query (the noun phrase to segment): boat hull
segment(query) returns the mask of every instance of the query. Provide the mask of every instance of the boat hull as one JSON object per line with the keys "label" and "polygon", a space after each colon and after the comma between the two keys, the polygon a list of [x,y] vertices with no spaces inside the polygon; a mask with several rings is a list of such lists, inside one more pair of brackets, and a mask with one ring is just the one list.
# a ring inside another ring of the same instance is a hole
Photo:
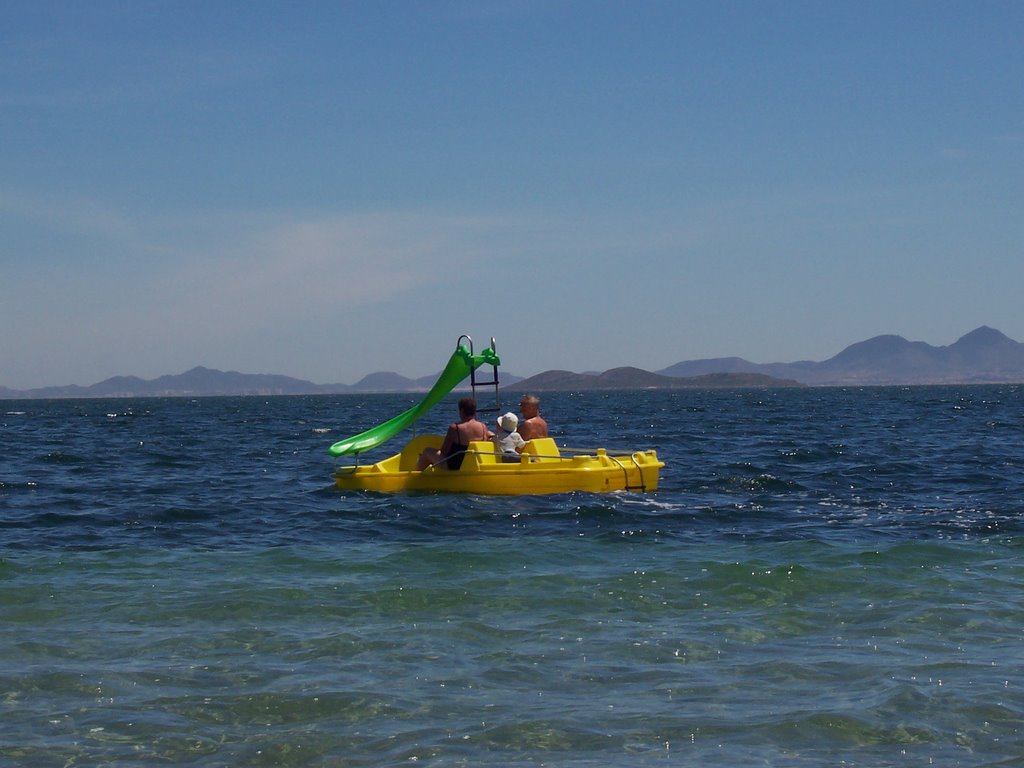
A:
{"label": "boat hull", "polygon": [[653,450],[619,454],[600,449],[590,453],[572,451],[572,455],[563,455],[568,449],[559,450],[552,439],[548,438],[528,442],[519,461],[506,463],[493,450],[493,444],[488,442],[472,442],[459,471],[437,466],[419,471],[414,467],[423,448],[440,446],[441,436],[425,435],[413,439],[400,453],[372,465],[341,467],[335,471],[335,484],[340,489],[389,493],[416,492],[460,493],[494,495],[533,495],[565,493],[575,491],[599,493],[614,491],[650,492],[657,489],[659,471],[664,465]]}

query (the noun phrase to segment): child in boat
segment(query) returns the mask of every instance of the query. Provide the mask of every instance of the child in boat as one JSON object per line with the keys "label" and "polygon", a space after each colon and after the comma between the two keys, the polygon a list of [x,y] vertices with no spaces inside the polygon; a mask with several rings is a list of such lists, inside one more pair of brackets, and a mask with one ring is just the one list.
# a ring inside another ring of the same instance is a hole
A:
{"label": "child in boat", "polygon": [[497,429],[493,438],[496,452],[500,454],[503,462],[520,462],[519,453],[525,444],[524,438],[517,433],[518,417],[513,413],[509,412],[497,418]]}

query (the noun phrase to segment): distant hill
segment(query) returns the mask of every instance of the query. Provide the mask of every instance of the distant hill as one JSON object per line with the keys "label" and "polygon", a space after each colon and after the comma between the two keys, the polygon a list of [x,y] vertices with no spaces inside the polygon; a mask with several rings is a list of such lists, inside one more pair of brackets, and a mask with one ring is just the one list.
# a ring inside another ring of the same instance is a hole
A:
{"label": "distant hill", "polygon": [[[936,347],[923,342],[911,342],[898,335],[883,335],[850,345],[827,361],[757,364],[735,357],[684,361],[655,372],[632,367],[615,368],[599,374],[551,370],[526,379],[500,371],[501,387],[529,390],[762,387],[816,385],[905,385],[1024,382],[1024,345],[984,325],[958,339],[953,345]],[[318,384],[282,375],[242,373],[197,367],[183,373],[146,380],[133,376],[117,376],[89,386],[74,385],[24,390],[15,390],[0,386],[0,399],[112,397],[328,394],[374,392],[421,392],[431,388],[439,374],[411,379],[390,371],[369,374],[355,384]],[[459,389],[469,389],[468,380]]]}
{"label": "distant hill", "polygon": [[[440,374],[413,380],[388,371],[368,375],[354,385],[336,384],[319,385],[309,381],[281,375],[263,374],[248,374],[231,371],[226,372],[199,366],[181,374],[163,376],[148,381],[134,376],[117,376],[89,386],[70,385],[24,390],[14,390],[0,386],[0,399],[16,399],[150,397],[184,396],[188,397],[219,396],[330,394],[388,392],[419,392],[429,390]],[[500,373],[499,378],[503,386],[520,381],[521,377]],[[458,389],[468,389],[471,385],[468,379]]]}
{"label": "distant hill", "polygon": [[[442,374],[439,370],[436,374],[411,379],[393,372],[378,372],[367,375],[348,390],[354,392],[416,392],[429,390]],[[499,371],[499,380],[501,387],[521,381],[522,377]],[[489,366],[477,372],[478,382],[492,381],[492,370]],[[466,390],[472,388],[468,377],[456,390]]]}
{"label": "distant hill", "polygon": [[352,387],[352,391],[378,391],[382,392],[413,391],[421,388],[420,384],[413,380],[393,372],[375,372],[364,377]]}
{"label": "distant hill", "polygon": [[72,385],[42,388],[24,391],[14,391],[8,397],[57,398],[110,397],[260,395],[273,395],[335,393],[351,391],[350,387],[343,385],[317,385],[310,382],[282,375],[260,374],[246,374],[232,371],[226,372],[204,367],[196,367],[182,374],[162,376],[151,380],[146,380],[133,376],[117,376],[89,386]]}
{"label": "distant hill", "polygon": [[711,373],[690,377],[673,377],[630,367],[620,367],[598,374],[581,374],[557,370],[549,371],[521,381],[517,385],[520,389],[534,391],[566,390],[633,389],[730,388],[782,387],[801,386],[797,381],[776,378],[758,373]]}
{"label": "distant hill", "polygon": [[808,385],[904,385],[1024,382],[1024,345],[987,326],[983,326],[967,334],[951,345],[936,347],[923,342],[911,342],[898,335],[883,335],[850,345],[834,357],[822,362],[803,361],[791,363],[756,364],[734,357],[681,362],[657,372],[665,376],[688,377],[714,372],[759,373],[776,377],[793,379]]}

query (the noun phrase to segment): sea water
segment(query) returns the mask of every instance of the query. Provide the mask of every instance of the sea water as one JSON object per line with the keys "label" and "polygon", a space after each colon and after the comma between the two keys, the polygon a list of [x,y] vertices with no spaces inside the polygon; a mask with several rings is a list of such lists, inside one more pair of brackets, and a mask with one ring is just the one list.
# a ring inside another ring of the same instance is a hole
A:
{"label": "sea water", "polygon": [[[1012,765],[1024,758],[1024,388],[1017,386],[544,393],[542,407],[558,443],[569,447],[655,448],[666,464],[657,493],[520,497],[367,494],[335,491],[327,446],[411,406],[412,395],[0,401],[0,764],[16,766],[453,766],[836,766]],[[454,401],[442,403],[421,426],[436,432],[455,416]]]}

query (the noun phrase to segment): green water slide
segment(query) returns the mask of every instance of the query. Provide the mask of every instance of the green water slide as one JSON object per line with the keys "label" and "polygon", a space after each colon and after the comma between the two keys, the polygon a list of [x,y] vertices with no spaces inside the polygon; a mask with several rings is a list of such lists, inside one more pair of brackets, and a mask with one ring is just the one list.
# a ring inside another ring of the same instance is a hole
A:
{"label": "green water slide", "polygon": [[361,433],[336,443],[329,448],[328,452],[335,457],[360,453],[373,448],[385,442],[404,429],[410,426],[481,365],[488,364],[496,366],[501,363],[493,347],[486,349],[479,356],[473,353],[460,342],[438,379],[420,403],[387,421]]}

